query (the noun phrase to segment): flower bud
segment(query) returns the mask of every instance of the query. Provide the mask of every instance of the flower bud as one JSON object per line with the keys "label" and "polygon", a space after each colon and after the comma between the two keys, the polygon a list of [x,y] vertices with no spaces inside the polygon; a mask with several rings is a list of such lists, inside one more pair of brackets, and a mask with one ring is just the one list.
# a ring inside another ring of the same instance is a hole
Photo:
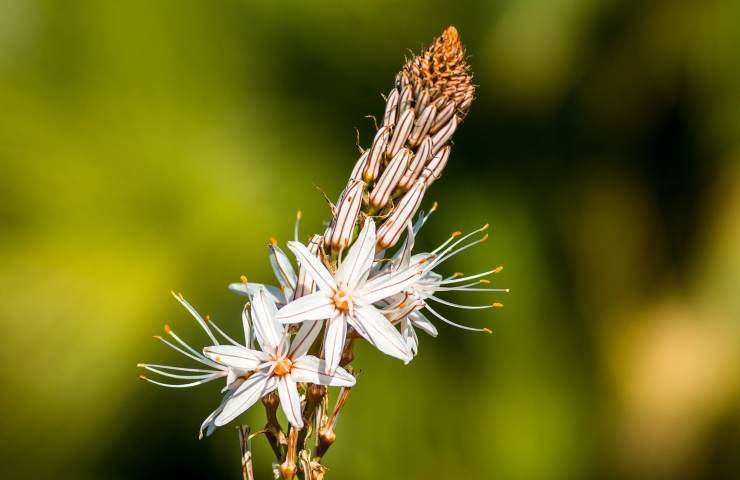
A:
{"label": "flower bud", "polygon": [[392,137],[387,146],[386,151],[387,157],[393,157],[404,145],[414,125],[415,113],[413,109],[408,109],[402,114],[398,124],[394,127],[394,131]]}
{"label": "flower bud", "polygon": [[412,155],[409,149],[403,148],[397,152],[388,165],[374,187],[368,200],[372,208],[379,209],[385,206],[388,202],[392,193],[396,188],[401,178],[406,171],[408,166],[408,162]]}
{"label": "flower bud", "polygon": [[330,226],[325,235],[325,241],[332,250],[341,250],[349,245],[354,227],[356,221],[362,205],[362,195],[365,184],[361,181],[356,181],[347,188],[339,202],[335,216]]}
{"label": "flower bud", "polygon": [[431,138],[427,136],[422,143],[417,152],[412,158],[406,171],[399,182],[399,187],[405,190],[409,190],[414,184],[424,168],[428,158],[431,156],[432,144]]}
{"label": "flower bud", "polygon": [[397,109],[399,103],[399,99],[400,95],[398,90],[394,88],[387,97],[386,102],[386,107],[384,117],[383,126],[389,126],[394,125],[396,121]]}
{"label": "flower bud", "polygon": [[421,113],[417,119],[414,128],[409,137],[409,144],[413,147],[419,144],[426,135],[429,130],[436,115],[436,107],[433,105],[428,105]]}
{"label": "flower bud", "polygon": [[413,216],[418,209],[426,189],[426,184],[422,181],[418,181],[401,199],[391,214],[377,231],[377,242],[376,249],[381,250],[391,247],[397,243],[408,222]]}
{"label": "flower bud", "polygon": [[449,145],[445,147],[433,157],[425,167],[421,175],[420,179],[426,182],[427,186],[431,185],[434,181],[440,177],[450,155],[451,148]]}
{"label": "flower bud", "polygon": [[369,154],[367,162],[364,169],[363,176],[365,181],[369,183],[375,180],[378,176],[384,151],[385,151],[390,132],[389,127],[384,126],[379,129],[369,150]]}

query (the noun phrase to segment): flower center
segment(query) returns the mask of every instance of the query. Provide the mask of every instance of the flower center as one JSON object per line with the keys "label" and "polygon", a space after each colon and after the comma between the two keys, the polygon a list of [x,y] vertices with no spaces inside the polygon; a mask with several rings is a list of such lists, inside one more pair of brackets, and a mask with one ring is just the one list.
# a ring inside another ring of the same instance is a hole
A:
{"label": "flower center", "polygon": [[288,374],[292,370],[293,364],[291,360],[287,358],[283,358],[275,364],[274,374],[277,376],[283,376]]}
{"label": "flower center", "polygon": [[333,301],[337,309],[344,311],[348,310],[350,305],[351,299],[349,294],[343,290],[339,290],[334,294]]}

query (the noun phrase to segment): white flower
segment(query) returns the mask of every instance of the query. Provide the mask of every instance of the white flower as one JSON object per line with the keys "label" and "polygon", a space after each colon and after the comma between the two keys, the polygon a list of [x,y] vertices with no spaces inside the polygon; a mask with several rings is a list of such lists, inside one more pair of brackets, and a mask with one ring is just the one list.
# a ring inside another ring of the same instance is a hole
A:
{"label": "white flower", "polygon": [[377,303],[391,322],[400,324],[401,332],[414,355],[418,349],[418,339],[413,327],[419,328],[432,336],[437,336],[437,329],[420,310],[425,310],[446,323],[461,329],[491,333],[488,328],[474,328],[453,322],[440,314],[430,306],[429,301],[461,309],[484,309],[501,307],[501,303],[473,306],[456,304],[438,297],[437,293],[447,291],[508,292],[508,289],[494,288],[475,288],[482,283],[488,283],[483,277],[499,272],[502,267],[474,275],[466,276],[455,274],[446,278],[432,270],[453,256],[488,239],[487,235],[468,243],[464,242],[471,237],[488,229],[486,225],[463,236],[460,232],[454,232],[447,241],[429,253],[412,254],[416,235],[434,210],[434,207],[427,215],[421,214],[414,226],[408,228],[405,242],[390,261],[382,265],[373,275],[385,275],[387,270],[402,271],[413,265],[421,264],[423,270],[421,275],[401,293]]}
{"label": "white flower", "polygon": [[384,353],[407,362],[412,358],[411,351],[399,332],[373,304],[403,291],[422,274],[422,269],[414,265],[408,268],[385,272],[368,280],[375,257],[376,235],[374,221],[368,217],[361,232],[344,260],[334,274],[299,242],[289,242],[288,246],[295,254],[302,267],[312,276],[318,288],[316,292],[294,301],[281,308],[277,315],[278,321],[287,324],[328,319],[325,335],[324,351],[329,373],[335,370],[339,364],[347,335],[348,327],[352,327],[359,334]]}
{"label": "white flower", "polygon": [[303,325],[292,341],[285,327],[276,320],[277,307],[267,291],[261,288],[252,298],[251,315],[257,341],[262,350],[251,349],[241,345],[215,345],[204,348],[203,353],[209,360],[235,371],[249,372],[238,377],[229,385],[223,402],[206,420],[205,425],[210,431],[231,421],[268,393],[277,390],[283,410],[289,422],[297,428],[302,428],[301,400],[297,383],[309,383],[331,386],[349,387],[355,385],[355,378],[343,368],[337,368],[333,374],[327,374],[324,361],[306,354],[319,332],[321,325],[314,322]]}

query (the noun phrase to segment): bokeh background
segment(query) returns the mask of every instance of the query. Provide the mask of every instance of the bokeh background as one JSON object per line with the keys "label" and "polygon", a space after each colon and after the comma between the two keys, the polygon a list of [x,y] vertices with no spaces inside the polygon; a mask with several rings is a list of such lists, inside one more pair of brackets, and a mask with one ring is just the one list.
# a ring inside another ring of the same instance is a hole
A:
{"label": "bokeh background", "polygon": [[[243,273],[254,281],[271,279],[265,248],[268,238],[289,239],[296,210],[304,211],[303,236],[319,230],[329,214],[317,186],[336,198],[357,155],[355,126],[365,147],[374,132],[368,114],[382,114],[382,99],[409,49],[418,50],[451,23],[459,27],[480,89],[472,112],[460,129],[444,178],[430,189],[425,204],[438,200],[441,207],[424,232],[422,244],[433,247],[451,232],[492,223],[490,242],[454,259],[445,268],[473,273],[504,264],[494,284],[511,287],[511,294],[458,300],[504,302],[505,310],[453,314],[456,321],[493,328],[493,336],[470,334],[441,325],[438,340],[422,337],[421,354],[407,367],[363,346],[355,363],[364,373],[338,426],[338,441],[326,458],[332,478],[670,479],[740,477],[740,35],[738,2],[573,0],[278,2],[173,0],[109,2],[90,0],[1,0],[0,5],[0,401],[0,478],[239,478],[237,433],[229,426],[198,442],[199,423],[218,403],[218,384],[177,392],[138,381],[138,361],[178,362],[177,355],[150,338],[166,323],[198,346],[208,341],[168,292],[174,288],[236,336],[242,303],[225,289]],[[269,478],[270,452],[259,439],[255,451],[260,478]],[[256,408],[243,421],[259,427],[263,414]]]}

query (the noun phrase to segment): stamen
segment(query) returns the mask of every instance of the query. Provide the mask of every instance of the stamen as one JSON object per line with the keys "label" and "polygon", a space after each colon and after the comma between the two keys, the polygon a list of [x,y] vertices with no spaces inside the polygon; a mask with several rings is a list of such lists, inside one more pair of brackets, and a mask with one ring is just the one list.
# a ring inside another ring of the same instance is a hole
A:
{"label": "stamen", "polygon": [[220,328],[209,318],[208,321],[213,328],[223,337],[230,343],[233,345],[238,346],[244,346],[237,342],[231,337],[228,335]]}
{"label": "stamen", "polygon": [[214,343],[215,344],[219,344],[216,338],[213,334],[208,327],[206,323],[201,316],[184,298],[181,294],[176,294],[173,290],[172,294],[192,315]]}
{"label": "stamen", "polygon": [[294,226],[294,239],[297,243],[299,240],[299,228],[302,217],[302,212],[299,210],[296,215],[296,220]]}
{"label": "stamen", "polygon": [[[204,379],[212,376],[216,373],[220,374],[223,372],[216,372],[210,371],[206,374],[190,375],[183,375],[170,373],[147,365],[140,366],[147,370],[167,377],[179,379],[194,380]],[[224,371],[222,376],[226,374]]]}
{"label": "stamen", "polygon": [[427,304],[425,307],[428,311],[444,322],[450,325],[464,330],[489,333],[487,332],[491,330],[487,328],[476,328],[458,324],[449,320],[438,313]]}
{"label": "stamen", "polygon": [[496,308],[496,304],[490,305],[471,306],[458,304],[451,302],[445,300],[432,295],[427,298],[433,300],[439,303],[449,306],[462,309],[474,310],[483,309]]}
{"label": "stamen", "polygon": [[161,386],[165,387],[174,388],[184,388],[191,387],[203,384],[211,381],[223,375],[215,375],[210,378],[205,379],[190,383],[184,384],[170,384],[157,381],[150,379],[144,375],[140,375],[140,378],[151,383]]}
{"label": "stamen", "polygon": [[503,308],[504,305],[501,303],[500,303],[497,302],[492,305],[493,308]]}
{"label": "stamen", "polygon": [[[154,338],[159,340],[166,344],[170,347],[182,354],[200,363],[216,368],[220,367],[217,363],[213,362],[209,359],[199,354],[198,355],[194,355],[178,347],[172,343],[165,339],[160,336],[154,336]],[[194,351],[191,347],[190,351]]]}

